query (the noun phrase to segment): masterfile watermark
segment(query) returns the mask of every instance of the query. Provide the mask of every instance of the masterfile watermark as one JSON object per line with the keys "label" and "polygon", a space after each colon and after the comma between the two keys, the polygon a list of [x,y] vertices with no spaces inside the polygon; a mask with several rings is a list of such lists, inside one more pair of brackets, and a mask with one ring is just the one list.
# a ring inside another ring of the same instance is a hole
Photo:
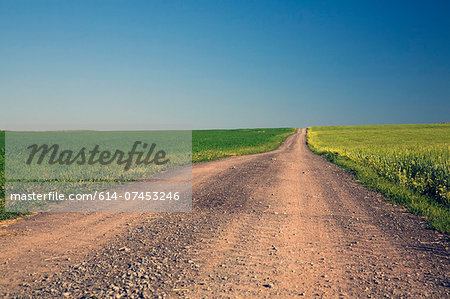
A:
{"label": "masterfile watermark", "polygon": [[[166,159],[166,152],[162,150],[154,152],[157,144],[153,143],[149,146],[147,143],[140,141],[135,141],[130,151],[126,153],[122,150],[116,149],[113,154],[108,150],[104,150],[100,151],[100,145],[96,144],[92,150],[88,150],[84,147],[82,148],[75,154],[73,150],[65,149],[60,151],[60,147],[57,143],[50,146],[47,144],[37,145],[39,144],[33,144],[27,147],[30,151],[26,164],[31,165],[33,161],[37,164],[41,164],[46,160],[48,164],[70,165],[74,163],[81,165],[89,164],[90,165],[94,165],[98,163],[102,165],[108,165],[115,162],[119,165],[124,165],[124,170],[126,171],[130,169],[134,159],[136,166],[137,165],[148,165],[152,163],[158,165],[162,165],[167,163],[170,159]],[[34,159],[37,153],[39,153],[38,159]],[[142,151],[138,150],[139,145],[142,149]],[[148,148],[147,153],[143,152]],[[136,156],[135,161],[134,156]]]}
{"label": "masterfile watermark", "polygon": [[115,201],[123,199],[127,201],[132,200],[148,200],[146,201],[154,200],[173,200],[175,201],[180,200],[180,192],[167,192],[169,193],[153,191],[140,192],[134,191],[132,192],[128,191],[122,194],[121,194],[116,191],[108,191],[102,192],[96,191],[93,193],[73,193],[67,194],[54,191],[51,191],[47,193],[38,193],[34,192],[30,193],[15,193],[9,195],[9,200],[14,201],[86,201],[84,200],[91,201]]}
{"label": "masterfile watermark", "polygon": [[5,206],[7,211],[15,212],[54,211],[68,212],[75,211],[87,212],[94,211],[171,211],[183,212],[191,210],[192,189],[192,132],[185,130],[158,130],[154,131],[102,131],[34,132],[5,132]]}

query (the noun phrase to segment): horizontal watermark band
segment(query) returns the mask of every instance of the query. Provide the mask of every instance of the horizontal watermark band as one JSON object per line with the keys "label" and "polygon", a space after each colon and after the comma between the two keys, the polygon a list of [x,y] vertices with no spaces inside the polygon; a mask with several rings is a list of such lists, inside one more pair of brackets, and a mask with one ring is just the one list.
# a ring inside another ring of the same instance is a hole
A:
{"label": "horizontal watermark band", "polygon": [[153,130],[149,131],[66,131],[36,132],[5,132],[5,207],[8,212],[23,212],[46,211],[58,212],[135,211],[143,212],[158,211],[191,211],[192,177],[192,132],[188,130]]}

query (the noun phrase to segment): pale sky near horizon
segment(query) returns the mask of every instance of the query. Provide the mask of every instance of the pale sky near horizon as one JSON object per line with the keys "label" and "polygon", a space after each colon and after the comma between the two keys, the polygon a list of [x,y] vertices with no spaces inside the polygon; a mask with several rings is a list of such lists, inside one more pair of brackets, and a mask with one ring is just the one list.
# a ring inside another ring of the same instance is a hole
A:
{"label": "pale sky near horizon", "polygon": [[445,1],[23,1],[0,0],[0,83],[1,97],[0,129],[64,129],[143,128],[153,125],[186,125],[193,128],[303,127],[317,125],[342,125],[449,122],[450,111],[450,2]]}

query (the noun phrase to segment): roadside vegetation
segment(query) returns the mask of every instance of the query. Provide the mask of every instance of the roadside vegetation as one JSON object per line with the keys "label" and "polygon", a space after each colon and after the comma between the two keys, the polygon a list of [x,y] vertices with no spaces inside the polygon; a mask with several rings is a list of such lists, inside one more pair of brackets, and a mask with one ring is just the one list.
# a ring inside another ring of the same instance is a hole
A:
{"label": "roadside vegetation", "polygon": [[20,213],[9,213],[5,212],[4,200],[5,190],[5,154],[5,133],[4,131],[0,131],[0,220],[3,220],[15,218],[21,215]]}
{"label": "roadside vegetation", "polygon": [[[210,161],[231,156],[252,154],[270,151],[278,148],[285,139],[297,130],[289,128],[281,128],[279,129],[247,129],[225,130],[200,130],[192,132],[192,162]],[[5,212],[4,202],[5,190],[5,178],[4,173],[5,169],[4,165],[5,149],[5,132],[0,130],[0,220],[15,218],[23,214]]]}
{"label": "roadside vegetation", "polygon": [[355,174],[356,178],[364,185],[383,194],[393,202],[405,206],[414,213],[425,216],[432,227],[446,233],[450,233],[450,124],[432,124],[428,125],[390,125],[366,126],[314,127],[308,128],[307,140],[309,148],[315,153],[324,156],[330,161]]}

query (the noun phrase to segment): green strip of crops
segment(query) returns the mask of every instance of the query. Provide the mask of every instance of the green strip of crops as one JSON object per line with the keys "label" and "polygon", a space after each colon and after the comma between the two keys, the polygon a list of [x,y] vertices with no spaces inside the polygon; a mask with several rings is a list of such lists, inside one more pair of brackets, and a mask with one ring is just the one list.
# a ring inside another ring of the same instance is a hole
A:
{"label": "green strip of crops", "polygon": [[370,188],[382,193],[393,202],[406,206],[413,212],[426,217],[431,226],[442,232],[450,233],[450,124],[432,124],[428,125],[390,125],[368,126],[324,127],[309,127],[307,137],[309,148],[314,152],[324,156],[330,161],[354,173],[357,179]]}
{"label": "green strip of crops", "polygon": [[[193,163],[204,161],[210,161],[231,156],[252,154],[270,151],[278,148],[281,144],[289,135],[293,134],[297,130],[290,128],[280,128],[272,129],[247,129],[225,130],[200,130],[192,132],[192,159]],[[5,132],[0,131],[0,198],[4,198],[5,193],[4,174]],[[0,220],[15,218],[21,215],[17,213],[11,213],[5,212],[4,204],[4,200],[0,200]]]}
{"label": "green strip of crops", "polygon": [[4,131],[0,131],[0,220],[3,220],[16,218],[22,214],[18,213],[11,213],[5,212],[4,201],[3,199],[5,194],[5,133]]}
{"label": "green strip of crops", "polygon": [[192,132],[192,159],[194,163],[204,161],[209,161],[231,156],[254,154],[270,151],[278,148],[287,137],[295,133],[296,129],[288,128],[273,128],[269,129],[246,129],[224,130],[198,130]]}

